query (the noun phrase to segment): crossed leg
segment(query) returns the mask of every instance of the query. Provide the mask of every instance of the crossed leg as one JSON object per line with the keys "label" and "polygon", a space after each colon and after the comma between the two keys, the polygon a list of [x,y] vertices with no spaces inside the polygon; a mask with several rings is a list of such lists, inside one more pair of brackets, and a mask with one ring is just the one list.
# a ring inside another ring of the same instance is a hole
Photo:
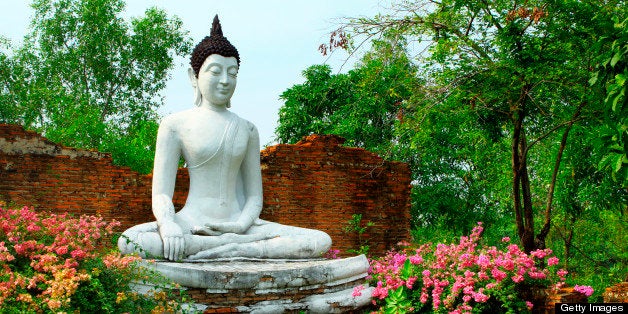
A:
{"label": "crossed leg", "polygon": [[[326,233],[316,230],[283,225],[276,223],[260,220],[241,236],[256,236],[261,238],[255,241],[234,241],[220,246],[208,248],[188,257],[190,259],[206,259],[232,257],[239,257],[281,259],[292,258],[297,259],[321,257],[331,246],[331,239]],[[264,235],[269,235],[271,234],[277,235],[272,237],[264,239]]]}
{"label": "crossed leg", "polygon": [[[140,256],[159,259],[163,258],[163,242],[156,222],[148,222],[130,228],[125,231],[118,240],[118,246],[122,254],[138,253]],[[212,236],[194,235],[190,233],[183,234],[185,245],[185,251],[184,258],[202,251],[225,246],[230,244],[253,243],[257,241],[269,239],[277,236],[269,233],[242,234],[228,233],[216,236]]]}

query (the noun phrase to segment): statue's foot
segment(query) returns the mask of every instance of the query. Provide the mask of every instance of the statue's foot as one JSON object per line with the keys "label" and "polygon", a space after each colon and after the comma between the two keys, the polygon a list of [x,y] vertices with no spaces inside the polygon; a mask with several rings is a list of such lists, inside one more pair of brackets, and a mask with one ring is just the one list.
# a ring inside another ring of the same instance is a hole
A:
{"label": "statue's foot", "polygon": [[[231,257],[261,257],[263,250],[262,248],[263,244],[259,243],[229,243],[222,246],[201,251],[195,254],[188,257],[190,259],[209,259]],[[249,249],[244,250],[241,246],[245,246]],[[258,245],[251,245],[256,244]]]}
{"label": "statue's foot", "polygon": [[272,239],[279,236],[276,234],[265,233],[251,234],[244,234],[227,233],[217,236],[198,236],[194,237],[194,241],[201,247],[196,253],[187,257],[190,259],[207,259],[223,257],[255,257],[259,255],[258,253],[254,253],[259,249],[261,253],[262,243],[257,242],[259,241]]}
{"label": "statue's foot", "polygon": [[275,238],[280,236],[276,234],[244,234],[227,233],[220,236],[225,238],[227,243],[245,243],[258,241],[270,239]]}

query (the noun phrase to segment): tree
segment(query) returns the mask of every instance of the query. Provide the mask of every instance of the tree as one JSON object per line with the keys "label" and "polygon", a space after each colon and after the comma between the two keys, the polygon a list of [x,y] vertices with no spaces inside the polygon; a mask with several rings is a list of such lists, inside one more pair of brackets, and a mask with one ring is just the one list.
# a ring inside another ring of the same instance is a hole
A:
{"label": "tree", "polygon": [[331,74],[331,67],[322,65],[312,66],[304,71],[305,83],[296,85],[285,91],[281,97],[286,103],[280,110],[280,118],[276,133],[281,143],[295,143],[304,136],[314,133],[339,135],[347,139],[346,145],[361,147],[390,159],[400,160],[409,164],[413,177],[412,225],[419,230],[437,225],[449,226],[449,230],[468,233],[478,220],[496,224],[504,215],[483,211],[481,196],[488,193],[486,181],[493,180],[487,171],[477,171],[484,168],[471,165],[472,161],[469,151],[460,149],[465,142],[478,140],[473,138],[478,133],[466,133],[467,137],[458,137],[456,133],[442,131],[471,123],[468,113],[454,115],[450,114],[446,120],[438,115],[457,112],[449,110],[420,118],[422,122],[417,129],[415,110],[408,105],[423,101],[424,81],[418,77],[418,69],[408,58],[405,40],[393,34],[382,39],[373,41],[370,49],[356,65],[354,69],[345,74]]}
{"label": "tree", "polygon": [[362,58],[359,66],[345,74],[331,74],[331,68],[326,65],[311,66],[303,72],[306,82],[287,89],[280,97],[286,102],[279,112],[279,124],[276,130],[277,139],[283,143],[295,143],[303,137],[313,133],[326,134],[335,134],[346,138],[348,145],[365,148],[379,153],[390,154],[391,147],[395,141],[395,129],[402,114],[404,101],[410,97],[412,88],[417,82],[415,75],[416,69],[405,56],[403,43],[392,44],[390,39],[373,42],[373,50]]}
{"label": "tree", "polygon": [[[598,3],[563,1],[444,1],[403,1],[394,5],[392,14],[350,20],[332,35],[331,46],[323,47],[325,52],[338,48],[362,47],[356,40],[368,41],[380,38],[394,38],[418,47],[412,52],[420,83],[406,99],[404,121],[394,131],[398,156],[414,156],[415,203],[419,203],[415,220],[446,219],[442,213],[452,214],[446,224],[459,222],[459,216],[480,217],[482,212],[492,212],[497,222],[503,214],[512,213],[521,242],[526,252],[545,247],[555,208],[565,209],[567,204],[555,199],[557,188],[567,188],[564,184],[569,171],[583,171],[597,180],[586,182],[607,187],[605,193],[619,195],[615,203],[625,202],[626,191],[606,183],[589,164],[598,162],[599,149],[587,151],[594,156],[570,164],[575,167],[566,168],[564,159],[590,144],[574,140],[573,129],[597,132],[602,127],[603,95],[587,83],[596,57],[594,43],[608,32],[612,15],[625,16],[626,7],[622,1],[608,1],[600,8]],[[592,136],[585,136],[585,140],[592,141]],[[508,185],[510,192],[503,192]]]}
{"label": "tree", "polygon": [[4,56],[9,62],[0,73],[4,82],[0,99],[2,107],[17,108],[10,112],[0,112],[0,121],[20,124],[38,130],[51,140],[70,146],[95,149],[111,152],[115,163],[128,165],[142,172],[149,172],[151,168],[157,127],[155,110],[161,105],[163,100],[160,94],[169,76],[168,71],[172,69],[174,56],[187,54],[191,44],[186,31],[182,31],[182,22],[176,17],[169,17],[164,11],[154,8],[148,9],[143,17],[133,18],[129,24],[120,17],[125,5],[123,0],[35,0],[32,5],[33,9],[32,31],[25,39],[24,46],[15,50],[10,57]]}
{"label": "tree", "polygon": [[[347,49],[352,53],[374,40],[388,40],[392,46],[403,43],[403,53],[394,56],[410,62],[411,74],[398,73],[397,77],[414,77],[414,82],[404,84],[408,91],[401,100],[398,119],[392,126],[392,136],[386,147],[386,157],[408,162],[412,168],[414,234],[418,241],[467,233],[476,221],[484,221],[494,235],[492,241],[499,241],[504,232],[515,231],[526,251],[549,247],[562,256],[566,267],[583,277],[598,290],[625,278],[628,267],[626,255],[628,192],[622,185],[626,147],[625,80],[625,23],[628,7],[624,1],[588,2],[577,1],[401,1],[394,4],[390,14],[370,18],[350,19],[331,35],[330,45],[320,48],[325,54],[338,48]],[[363,120],[352,121],[352,111],[344,112],[344,119],[332,119],[335,109],[322,112],[319,108],[347,108],[344,104],[353,102],[352,98],[327,98],[333,75],[308,78],[301,88],[319,79],[316,90],[305,88],[307,98],[297,100],[299,111],[316,116],[316,124],[304,120],[299,132],[328,132],[345,128],[331,123],[365,125]],[[347,83],[343,95],[355,95],[359,99],[370,93],[369,87],[359,91]],[[353,72],[367,77],[370,72],[359,63]],[[382,77],[379,84],[386,84]]]}

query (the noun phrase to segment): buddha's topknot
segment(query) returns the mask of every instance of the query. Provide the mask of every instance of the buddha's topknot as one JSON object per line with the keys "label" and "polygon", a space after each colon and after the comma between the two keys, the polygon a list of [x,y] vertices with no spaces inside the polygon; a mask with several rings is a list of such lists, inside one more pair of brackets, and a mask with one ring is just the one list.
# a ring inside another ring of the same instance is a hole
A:
{"label": "buddha's topknot", "polygon": [[240,63],[240,58],[237,50],[223,35],[218,15],[216,15],[213,21],[210,36],[206,36],[193,50],[190,63],[197,78],[200,70],[200,69],[206,58],[213,54],[218,54],[224,57],[235,57],[239,67]]}

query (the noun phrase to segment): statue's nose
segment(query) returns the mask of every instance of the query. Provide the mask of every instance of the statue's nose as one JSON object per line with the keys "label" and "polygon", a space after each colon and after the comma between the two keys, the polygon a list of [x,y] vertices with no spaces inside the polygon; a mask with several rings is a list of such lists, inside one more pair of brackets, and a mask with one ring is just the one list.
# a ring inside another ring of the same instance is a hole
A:
{"label": "statue's nose", "polygon": [[223,74],[221,77],[219,82],[224,85],[230,84],[229,83],[229,79],[228,74]]}

